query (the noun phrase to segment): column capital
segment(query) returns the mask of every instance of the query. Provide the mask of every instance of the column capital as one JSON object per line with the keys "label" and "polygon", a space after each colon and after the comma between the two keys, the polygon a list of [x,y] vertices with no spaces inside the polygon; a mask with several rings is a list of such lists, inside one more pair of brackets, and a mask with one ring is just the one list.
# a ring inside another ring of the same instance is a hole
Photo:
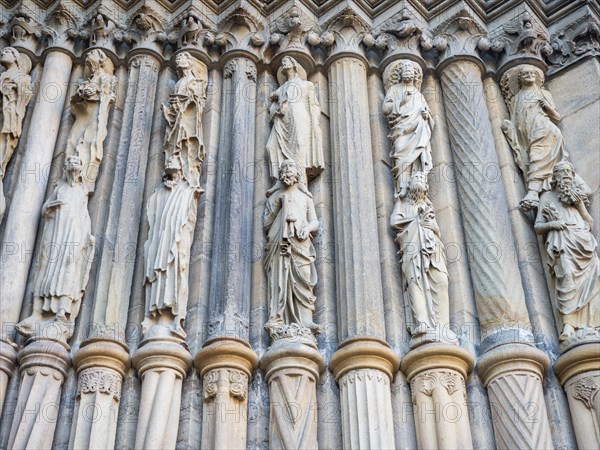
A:
{"label": "column capital", "polygon": [[554,370],[560,381],[564,385],[570,379],[579,374],[595,370],[600,370],[600,342],[594,342],[592,343],[586,343],[572,348],[560,355],[554,363]]}
{"label": "column capital", "polygon": [[50,368],[57,372],[64,378],[68,371],[71,362],[71,358],[68,345],[62,341],[39,338],[33,338],[28,340],[26,346],[18,353],[19,369],[21,373],[28,372],[29,369],[38,369],[42,367]]}
{"label": "column capital", "polygon": [[194,360],[194,365],[200,372],[201,376],[211,370],[223,367],[241,370],[251,377],[252,371],[258,367],[258,358],[256,354],[245,340],[236,338],[222,337],[217,337],[206,342],[204,347],[196,353]]}
{"label": "column capital", "polygon": [[296,341],[285,339],[281,339],[274,342],[260,360],[260,367],[265,373],[265,377],[268,383],[271,376],[278,371],[284,369],[298,369],[309,370],[317,380],[320,374],[324,372],[326,367],[323,357],[317,349],[311,346]]}
{"label": "column capital", "polygon": [[450,369],[459,373],[466,379],[469,374],[473,369],[474,365],[474,356],[466,350],[458,346],[440,343],[434,343],[418,347],[405,355],[401,363],[401,369],[409,382],[420,373],[428,370],[437,369]]}
{"label": "column capital", "polygon": [[514,343],[499,346],[485,353],[478,361],[477,366],[478,374],[482,379],[486,387],[498,377],[515,372],[528,372],[536,376],[541,383],[550,366],[550,361],[547,355],[542,351],[531,345]]}
{"label": "column capital", "polygon": [[387,374],[390,380],[392,380],[400,365],[400,359],[385,341],[370,337],[355,337],[343,341],[333,355],[330,361],[330,366],[337,381],[346,373],[352,370],[363,369],[375,369],[383,372]]}
{"label": "column capital", "polygon": [[484,71],[485,66],[480,56],[480,51],[487,51],[490,47],[490,43],[486,36],[486,32],[481,24],[471,17],[462,14],[456,16],[440,25],[434,32],[434,37],[431,43],[431,48],[436,50],[439,56],[439,60],[437,66],[440,69],[454,61],[467,60],[473,61]]}
{"label": "column capital", "polygon": [[351,8],[346,8],[334,16],[325,23],[326,33],[326,38],[323,44],[328,50],[328,56],[326,62],[326,66],[328,66],[338,59],[344,57],[354,57],[364,62],[367,68],[369,65],[365,53],[367,45],[372,37],[371,33],[371,26]]}

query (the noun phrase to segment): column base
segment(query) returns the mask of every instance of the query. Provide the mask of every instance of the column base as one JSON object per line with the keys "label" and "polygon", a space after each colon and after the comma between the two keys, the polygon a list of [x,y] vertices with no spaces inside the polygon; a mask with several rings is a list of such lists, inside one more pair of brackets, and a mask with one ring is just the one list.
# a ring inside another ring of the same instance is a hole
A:
{"label": "column base", "polygon": [[554,448],[545,403],[542,385],[545,373],[549,370],[550,362],[548,356],[534,346],[520,343],[499,345],[483,355],[478,362],[477,369],[488,391],[489,400],[492,407],[492,419],[498,449],[529,448]]}
{"label": "column base", "polygon": [[265,378],[269,385],[270,405],[269,448],[274,450],[285,449],[318,449],[317,434],[317,407],[316,389],[320,374],[325,370],[325,363],[321,354],[314,346],[288,339],[280,339],[275,341],[261,359],[261,367],[265,372]]}
{"label": "column base", "polygon": [[571,348],[559,356],[554,365],[554,370],[566,392],[573,422],[578,448],[600,448],[600,426],[598,418],[600,414],[600,342],[594,342],[586,343]]}
{"label": "column base", "polygon": [[181,339],[165,335],[144,339],[133,357],[133,364],[142,382],[142,390],[140,403],[135,445],[135,449],[175,449],[179,422],[179,416],[181,404],[182,384],[192,363],[192,357],[188,350],[184,347],[185,343]]}
{"label": "column base", "polygon": [[367,337],[357,337],[342,342],[330,360],[330,366],[340,387],[343,449],[370,449],[395,448],[390,384],[399,367],[399,359],[386,342],[375,338]]}
{"label": "column base", "polygon": [[130,358],[127,346],[123,343],[109,338],[101,337],[96,337],[83,342],[73,358],[73,365],[78,374],[78,386],[75,413],[76,420],[71,431],[70,448],[104,449],[114,447],[116,435],[116,429],[122,382],[126,371],[130,365]]}
{"label": "column base", "polygon": [[217,337],[206,342],[205,346],[196,353],[194,360],[195,368],[199,371],[203,381],[204,401],[203,413],[202,444],[208,448],[246,449],[247,425],[247,407],[248,385],[252,372],[258,365],[258,357],[247,342],[237,338]]}
{"label": "column base", "polygon": [[458,346],[441,343],[422,345],[409,352],[402,360],[401,369],[411,386],[414,418],[419,448],[452,449],[471,449],[472,445],[467,401],[465,380],[474,367],[474,357],[467,351]]}
{"label": "column base", "polygon": [[5,401],[8,384],[14,370],[17,359],[17,346],[7,338],[5,339],[0,339],[0,418],[2,414],[4,401]]}
{"label": "column base", "polygon": [[[58,408],[62,386],[71,362],[68,345],[60,341],[37,338],[28,340],[26,345],[18,354],[21,378],[16,410],[13,419],[9,440],[8,448],[17,450],[22,449],[51,449],[58,417]],[[34,413],[40,420],[32,417]]]}

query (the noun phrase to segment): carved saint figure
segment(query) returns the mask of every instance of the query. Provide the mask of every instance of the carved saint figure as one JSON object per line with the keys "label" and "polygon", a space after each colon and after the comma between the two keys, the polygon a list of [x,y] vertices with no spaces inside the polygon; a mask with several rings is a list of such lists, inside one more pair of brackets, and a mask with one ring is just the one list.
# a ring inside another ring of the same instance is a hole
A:
{"label": "carved saint figure", "polygon": [[[550,190],[553,166],[559,161],[568,157],[563,150],[563,139],[562,134],[556,124],[560,121],[560,116],[555,107],[550,93],[542,87],[544,80],[543,73],[536,67],[529,65],[523,65],[508,72],[503,76],[502,87],[509,109],[511,119],[503,122],[502,129],[514,153],[516,162],[525,176],[528,192],[520,204],[521,208],[526,211],[534,209],[538,206],[540,192]],[[516,78],[514,74],[518,70]]]}
{"label": "carved saint figure", "polygon": [[311,82],[306,80],[306,74],[303,68],[293,57],[285,56],[277,75],[280,86],[271,96],[270,119],[273,125],[267,144],[267,151],[269,155],[272,179],[280,180],[279,169],[282,162],[289,159],[299,164],[303,168],[301,183],[306,184],[307,176],[312,178],[320,173],[324,167],[321,131],[319,120],[320,114],[320,108],[317,98],[315,85]]}
{"label": "carved saint figure", "polygon": [[183,178],[193,187],[200,187],[200,172],[202,163],[205,157],[205,151],[202,134],[202,115],[206,99],[207,73],[205,65],[191,56],[188,52],[181,52],[176,57],[176,64],[179,75],[179,79],[175,86],[174,93],[170,95],[168,104],[163,105],[163,113],[168,125],[165,141],[165,151],[166,159],[177,155],[182,162]]}
{"label": "carved saint figure", "polygon": [[592,328],[600,328],[600,261],[596,251],[597,243],[591,231],[592,218],[586,209],[587,195],[586,188],[577,184],[573,166],[567,160],[555,164],[550,191],[544,192],[541,197],[535,224],[536,233],[545,236],[545,242],[551,273],[555,279],[557,307],[562,316],[563,326],[560,338],[564,341],[577,331]]}
{"label": "carved saint figure", "polygon": [[16,325],[16,330],[27,337],[35,336],[41,329],[42,323],[55,322],[63,327],[65,331],[63,337],[66,341],[71,335],[74,322],[79,312],[81,300],[87,283],[94,252],[95,239],[91,232],[91,222],[88,211],[88,192],[83,182],[81,158],[75,156],[67,156],[64,165],[64,175],[42,207],[43,227],[40,252],[35,270],[33,294],[33,311],[31,316]]}
{"label": "carved saint figure", "polygon": [[181,338],[185,338],[186,334],[182,326],[187,312],[189,264],[190,252],[196,220],[197,200],[201,189],[192,186],[184,179],[183,168],[179,156],[172,156],[167,160],[162,185],[157,188],[148,201],[147,214],[149,225],[148,238],[144,245],[145,265],[145,276],[144,280],[146,300],[145,319],[142,324],[145,331],[154,325],[164,325]]}
{"label": "carved saint figure", "polygon": [[382,109],[384,115],[388,118],[390,130],[389,137],[394,145],[390,155],[393,162],[393,172],[395,183],[395,197],[404,197],[407,192],[407,188],[411,175],[417,172],[422,172],[426,177],[432,168],[432,162],[430,141],[432,129],[434,124],[428,105],[420,90],[422,78],[422,71],[419,65],[409,60],[404,60],[393,64],[387,69],[384,75],[387,90]]}
{"label": "carved saint figure", "polygon": [[78,87],[76,92],[71,99],[71,111],[75,119],[67,144],[66,155],[79,157],[83,164],[83,175],[85,184],[89,191],[93,193],[100,165],[103,158],[103,144],[107,134],[107,127],[109,112],[116,97],[115,90],[117,79],[113,74],[114,68],[111,60],[102,50],[94,49],[86,56],[84,73],[85,79]]}
{"label": "carved saint figure", "polygon": [[315,299],[313,289],[317,281],[317,274],[315,265],[316,253],[311,240],[311,233],[317,232],[319,225],[312,197],[306,190],[300,189],[299,184],[302,176],[303,166],[291,160],[285,160],[278,169],[282,186],[267,198],[264,214],[264,227],[267,234],[266,257],[265,264],[268,280],[269,320],[265,326],[267,330],[271,331],[282,325],[295,325],[318,333],[319,327],[313,321],[313,315]]}
{"label": "carved saint figure", "polygon": [[0,63],[6,70],[0,74],[0,105],[1,109],[0,122],[0,220],[1,223],[5,208],[5,202],[2,183],[7,166],[14,152],[22,132],[22,124],[28,104],[32,96],[31,79],[28,74],[31,69],[31,63],[28,57],[19,53],[15,48],[7,47],[0,51]]}
{"label": "carved saint figure", "polygon": [[428,185],[426,175],[421,172],[416,172],[412,176],[407,187],[406,197],[397,200],[390,220],[392,228],[397,231],[396,241],[400,247],[405,298],[410,306],[412,322],[408,329],[414,339],[429,333],[434,333],[440,339],[455,343],[455,334],[449,329],[443,329],[449,322],[448,274],[446,264],[444,246],[442,242],[433,206],[428,197]]}

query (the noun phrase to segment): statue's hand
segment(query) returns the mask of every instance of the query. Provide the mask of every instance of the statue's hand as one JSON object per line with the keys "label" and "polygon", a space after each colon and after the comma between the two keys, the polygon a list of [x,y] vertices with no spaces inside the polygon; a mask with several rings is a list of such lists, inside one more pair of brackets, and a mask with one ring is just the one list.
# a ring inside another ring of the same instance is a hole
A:
{"label": "statue's hand", "polygon": [[555,221],[549,222],[548,225],[554,230],[558,230],[558,231],[566,229],[566,225],[567,226],[565,222],[561,220],[557,220]]}
{"label": "statue's hand", "polygon": [[304,227],[303,229],[298,232],[298,238],[301,240],[305,240],[309,237],[310,233],[310,230],[307,228],[309,227]]}
{"label": "statue's hand", "polygon": [[544,110],[549,110],[553,109],[552,107],[544,98],[538,100],[540,107]]}
{"label": "statue's hand", "polygon": [[509,132],[511,129],[513,125],[511,121],[506,119],[504,120],[503,121],[501,127],[502,130],[505,134]]}
{"label": "statue's hand", "polygon": [[287,219],[286,217],[287,222],[293,223],[297,221],[297,218],[291,212],[289,215],[288,213]]}

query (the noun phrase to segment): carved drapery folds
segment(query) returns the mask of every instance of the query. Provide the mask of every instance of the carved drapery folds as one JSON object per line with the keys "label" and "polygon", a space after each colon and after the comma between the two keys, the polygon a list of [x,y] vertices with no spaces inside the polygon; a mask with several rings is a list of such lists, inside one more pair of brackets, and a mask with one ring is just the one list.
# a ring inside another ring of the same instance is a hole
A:
{"label": "carved drapery folds", "polygon": [[3,181],[7,166],[10,161],[22,132],[22,125],[27,106],[33,95],[29,73],[31,69],[31,61],[27,55],[20,53],[12,47],[5,47],[0,53],[0,63],[5,69],[0,75],[0,105],[1,109],[0,122],[0,224],[2,221],[5,210],[5,201],[3,189]]}

